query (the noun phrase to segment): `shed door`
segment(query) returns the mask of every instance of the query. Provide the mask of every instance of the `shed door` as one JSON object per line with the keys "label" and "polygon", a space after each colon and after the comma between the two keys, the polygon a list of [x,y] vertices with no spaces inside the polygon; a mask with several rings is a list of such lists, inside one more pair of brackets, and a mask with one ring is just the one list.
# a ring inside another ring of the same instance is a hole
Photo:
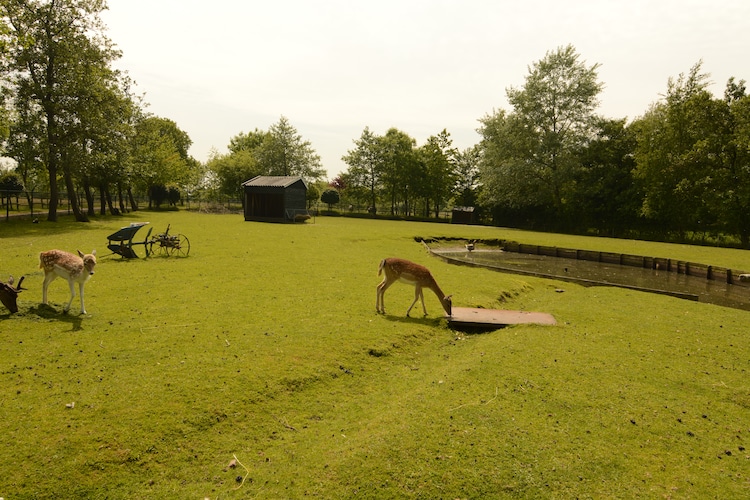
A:
{"label": "shed door", "polygon": [[250,212],[252,216],[258,217],[279,218],[283,218],[284,214],[284,199],[282,193],[253,193],[250,198]]}

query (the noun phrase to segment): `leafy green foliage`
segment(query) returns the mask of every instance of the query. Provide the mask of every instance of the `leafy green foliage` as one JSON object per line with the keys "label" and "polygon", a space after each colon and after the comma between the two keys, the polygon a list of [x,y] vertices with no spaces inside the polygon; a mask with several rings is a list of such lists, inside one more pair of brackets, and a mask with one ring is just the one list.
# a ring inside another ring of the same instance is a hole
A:
{"label": "leafy green foliage", "polygon": [[419,191],[425,201],[425,216],[429,216],[431,203],[436,219],[439,215],[440,210],[448,200],[452,198],[458,179],[456,163],[458,152],[453,146],[449,133],[444,129],[441,133],[429,137],[426,142],[418,151],[422,155],[420,159],[424,165],[424,178]]}
{"label": "leafy green foliage", "polygon": [[452,145],[450,134],[445,130],[428,138],[424,145],[417,147],[415,140],[406,133],[393,127],[382,136],[376,135],[366,127],[359,139],[354,141],[356,146],[341,158],[350,167],[341,177],[345,185],[344,194],[369,207],[376,207],[379,199],[390,206],[390,214],[414,215],[421,214],[428,216],[433,209],[436,216],[453,195],[459,176],[457,161],[458,153]]}
{"label": "leafy green foliage", "polygon": [[153,185],[166,185],[170,183],[187,184],[191,178],[191,170],[196,165],[191,161],[188,151],[192,142],[187,133],[181,130],[173,120],[152,116],[148,116],[138,121],[135,126],[135,133],[132,139],[130,153],[133,165],[133,176],[142,190],[147,192]]}
{"label": "leafy green foliage", "polygon": [[749,141],[746,127],[748,103],[750,99],[745,93],[744,80],[738,83],[730,78],[723,99],[714,99],[708,90],[708,75],[701,72],[701,63],[697,63],[689,72],[669,81],[665,99],[652,107],[647,114],[634,124],[638,140],[635,156],[637,163],[636,173],[644,188],[644,214],[667,230],[676,232],[681,235],[688,231],[727,231],[740,236],[744,247],[750,246],[750,232],[747,214],[750,204],[750,194],[747,174],[748,156],[746,145]]}
{"label": "leafy green foliage", "polygon": [[104,35],[99,15],[107,6],[100,0],[70,0],[55,2],[9,0],[0,3],[0,12],[5,26],[9,28],[4,47],[7,52],[0,69],[6,80],[19,119],[11,126],[11,154],[17,155],[23,169],[38,168],[39,160],[31,155],[40,155],[48,173],[49,189],[51,196],[48,219],[56,220],[58,177],[62,177],[72,209],[78,220],[85,221],[88,217],[80,210],[76,187],[87,174],[84,164],[89,155],[83,153],[100,148],[102,143],[128,116],[112,112],[125,98],[122,90],[125,80],[109,66],[120,55]]}
{"label": "leafy green foliage", "polygon": [[327,204],[330,210],[332,209],[332,205],[338,204],[340,200],[340,196],[338,191],[334,189],[327,189],[321,194],[320,199],[322,202]]}
{"label": "leafy green foliage", "polygon": [[349,151],[341,158],[350,168],[342,175],[347,181],[346,189],[357,199],[368,201],[370,207],[376,207],[378,191],[382,189],[381,178],[384,172],[384,161],[379,152],[379,137],[371,131],[366,126],[359,139],[354,141],[356,147]]}
{"label": "leafy green foliage", "polygon": [[282,116],[277,124],[273,124],[267,132],[257,129],[248,133],[243,132],[232,138],[228,146],[229,154],[213,154],[206,167],[214,174],[216,186],[221,193],[233,196],[241,194],[241,184],[258,175],[285,176],[301,176],[309,183],[324,178],[325,172],[321,167],[320,159],[309,141],[305,141],[295,128],[291,125],[286,117]]}
{"label": "leafy green foliage", "polygon": [[574,184],[574,180],[581,167],[580,152],[592,129],[594,113],[602,87],[597,76],[598,65],[586,66],[572,46],[568,45],[550,53],[530,67],[523,88],[507,88],[508,100],[515,110],[507,116],[502,110],[482,119],[482,141],[485,149],[482,172],[483,180],[491,188],[484,191],[486,201],[492,204],[514,207],[544,206],[553,209],[557,217],[564,217]]}
{"label": "leafy green foliage", "polygon": [[[303,496],[393,498],[468,498],[635,497],[663,496],[740,498],[747,495],[750,389],[747,378],[746,312],[614,288],[590,288],[451,265],[429,256],[413,237],[499,238],[538,244],[664,256],[743,269],[745,251],[610,239],[599,239],[481,227],[319,217],[314,224],[281,225],[244,222],[240,216],[140,212],[138,216],[104,217],[82,227],[65,218],[56,224],[11,221],[2,227],[0,273],[27,276],[16,316],[0,309],[0,447],[14,452],[0,454],[0,490],[6,498],[80,497],[137,498],[299,498]],[[389,315],[374,313],[378,261],[393,254],[427,265],[457,306],[538,310],[554,314],[557,327],[520,326],[473,336],[447,329],[434,296],[427,296],[428,318],[404,318],[414,289],[396,284],[386,293]],[[86,287],[87,316],[60,313],[69,291],[59,280],[50,286],[50,307],[40,306],[42,276],[37,267],[37,252],[51,248],[99,250],[97,272]],[[167,226],[191,239],[190,257],[125,260],[102,251],[108,233],[146,216],[156,232]]]}
{"label": "leafy green foliage", "polygon": [[581,155],[582,167],[576,178],[577,189],[572,195],[572,204],[582,227],[599,227],[605,234],[618,235],[630,228],[639,227],[643,196],[639,186],[632,174],[635,164],[632,153],[635,147],[636,138],[632,129],[626,127],[625,120],[610,120],[600,119],[595,122],[594,135]]}
{"label": "leafy green foliage", "polygon": [[9,192],[20,193],[24,188],[23,182],[21,178],[17,173],[11,172],[7,172],[0,175],[0,192]]}

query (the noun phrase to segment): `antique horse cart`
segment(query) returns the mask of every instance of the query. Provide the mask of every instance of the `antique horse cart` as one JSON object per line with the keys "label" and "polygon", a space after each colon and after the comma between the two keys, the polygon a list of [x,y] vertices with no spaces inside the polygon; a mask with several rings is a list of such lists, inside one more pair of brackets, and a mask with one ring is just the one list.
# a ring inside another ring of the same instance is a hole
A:
{"label": "antique horse cart", "polygon": [[181,234],[169,235],[170,224],[167,228],[165,232],[150,237],[153,228],[149,228],[144,241],[132,241],[140,228],[150,223],[146,222],[132,223],[131,224],[122,228],[108,237],[108,248],[114,253],[120,255],[125,258],[138,258],[133,246],[143,245],[147,257],[156,253],[165,256],[175,256],[184,257],[189,254],[190,246],[188,238]]}

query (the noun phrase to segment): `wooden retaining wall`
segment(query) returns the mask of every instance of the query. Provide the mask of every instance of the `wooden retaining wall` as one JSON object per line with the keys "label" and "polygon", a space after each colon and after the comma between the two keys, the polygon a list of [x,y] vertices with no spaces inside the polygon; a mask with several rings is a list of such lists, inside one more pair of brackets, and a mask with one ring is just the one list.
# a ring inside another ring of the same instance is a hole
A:
{"label": "wooden retaining wall", "polygon": [[661,270],[723,282],[731,284],[750,287],[750,282],[740,280],[739,276],[747,273],[743,271],[703,264],[658,257],[653,257],[586,250],[582,250],[526,244],[507,241],[502,241],[499,245],[504,251],[590,261]]}

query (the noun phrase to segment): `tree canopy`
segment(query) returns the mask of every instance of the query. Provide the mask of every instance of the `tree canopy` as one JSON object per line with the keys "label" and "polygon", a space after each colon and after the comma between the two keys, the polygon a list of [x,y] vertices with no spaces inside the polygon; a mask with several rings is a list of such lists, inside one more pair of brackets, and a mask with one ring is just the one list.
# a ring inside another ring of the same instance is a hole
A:
{"label": "tree canopy", "polygon": [[376,207],[378,199],[387,200],[391,214],[413,215],[419,213],[427,217],[432,209],[437,213],[453,196],[458,178],[457,167],[457,151],[453,148],[450,134],[445,130],[428,138],[423,146],[417,147],[416,140],[406,133],[392,127],[382,137],[375,134],[366,126],[359,139],[354,141],[355,147],[341,158],[350,167],[343,175],[346,191],[358,201],[367,203],[367,207]]}
{"label": "tree canopy", "polygon": [[485,203],[515,208],[546,207],[558,217],[564,217],[576,174],[581,167],[580,156],[581,147],[591,135],[599,94],[603,88],[597,77],[598,65],[586,66],[572,46],[568,45],[550,53],[530,67],[523,88],[508,87],[506,94],[514,109],[511,114],[501,110],[482,118],[480,133],[482,137],[483,156],[481,166],[481,174],[486,187],[483,192]]}
{"label": "tree canopy", "polygon": [[[77,220],[86,221],[94,213],[93,192],[98,189],[103,213],[108,209],[115,214],[125,209],[124,194],[129,195],[131,208],[137,208],[131,192],[135,187],[146,193],[150,183],[169,178],[173,184],[196,178],[197,162],[187,155],[191,140],[171,121],[150,116],[143,111],[141,98],[132,95],[132,83],[126,74],[114,69],[112,65],[122,54],[106,36],[99,14],[107,8],[105,0],[0,0],[2,54],[0,69],[9,116],[5,152],[16,161],[18,171],[28,189],[47,188],[50,195],[48,220],[56,221],[61,179],[71,208]],[[78,200],[81,193],[86,197],[88,210],[84,212]],[[119,208],[113,203],[113,190],[119,199]]]}
{"label": "tree canopy", "polygon": [[[494,223],[547,229],[684,238],[691,234],[738,237],[742,245],[750,248],[750,102],[744,80],[728,79],[723,96],[715,97],[709,91],[710,81],[700,62],[684,74],[668,79],[666,93],[635,120],[602,117],[596,113],[603,85],[598,79],[598,64],[587,64],[572,45],[558,47],[530,65],[522,86],[504,89],[511,109],[496,109],[479,119],[479,143],[459,152],[446,128],[419,143],[406,132],[392,126],[381,135],[366,127],[342,158],[349,168],[330,183],[344,201],[376,212],[376,207],[397,216],[438,216],[449,204],[479,207],[478,213],[491,213]],[[45,189],[50,193],[48,220],[54,221],[62,192],[78,221],[95,215],[94,196],[98,190],[101,214],[138,209],[134,194],[171,193],[206,185],[229,197],[241,197],[241,183],[257,175],[300,175],[321,194],[325,191],[321,158],[284,115],[266,130],[256,129],[230,137],[227,154],[212,153],[205,166],[188,155],[192,139],[172,120],[145,113],[143,97],[135,95],[128,75],[112,67],[121,54],[106,36],[99,16],[106,7],[106,0],[0,0],[0,74],[4,104],[0,109],[0,135],[5,155],[15,159],[14,173],[33,204],[29,191]]]}
{"label": "tree canopy", "polygon": [[221,193],[231,196],[241,196],[241,183],[258,175],[300,176],[309,182],[323,178],[326,172],[322,167],[319,156],[312,147],[311,143],[303,138],[284,115],[274,124],[266,132],[258,129],[247,133],[241,132],[230,139],[227,154],[213,154],[206,167],[213,175],[216,187]]}

